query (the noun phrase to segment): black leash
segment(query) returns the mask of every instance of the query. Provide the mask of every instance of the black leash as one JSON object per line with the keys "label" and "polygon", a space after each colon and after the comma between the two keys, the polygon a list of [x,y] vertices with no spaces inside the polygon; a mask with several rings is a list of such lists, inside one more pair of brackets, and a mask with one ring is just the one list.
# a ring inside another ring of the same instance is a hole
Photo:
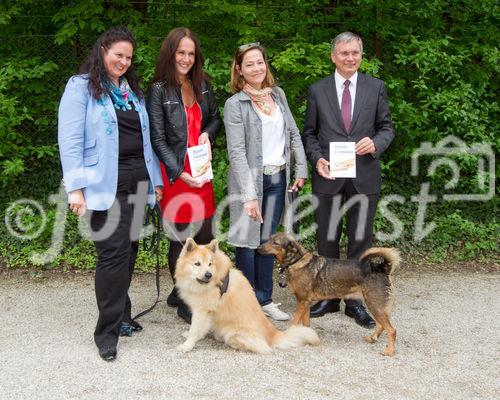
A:
{"label": "black leash", "polygon": [[230,272],[228,272],[222,282],[219,286],[220,293],[221,297],[227,292],[229,283],[229,278]]}
{"label": "black leash", "polygon": [[281,266],[278,272],[279,274],[279,281],[278,283],[281,288],[284,288],[288,286],[287,280],[285,274],[287,267],[285,267]]}
{"label": "black leash", "polygon": [[146,208],[145,219],[144,223],[146,226],[153,225],[155,229],[151,237],[145,237],[143,240],[143,251],[154,251],[156,255],[156,280],[157,298],[152,306],[136,315],[131,319],[134,321],[152,311],[160,301],[160,271],[159,250],[161,230],[161,210],[157,202],[153,208],[149,207]]}

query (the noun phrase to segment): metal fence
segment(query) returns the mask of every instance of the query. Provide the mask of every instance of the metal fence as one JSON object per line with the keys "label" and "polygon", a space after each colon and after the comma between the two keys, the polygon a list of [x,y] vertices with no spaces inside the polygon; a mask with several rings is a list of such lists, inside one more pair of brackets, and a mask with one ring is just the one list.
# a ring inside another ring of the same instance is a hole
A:
{"label": "metal fence", "polygon": [[[43,78],[43,84],[47,91],[39,94],[44,98],[36,101],[35,105],[29,103],[28,107],[33,107],[30,113],[33,117],[33,121],[26,121],[17,129],[35,136],[38,134],[33,130],[48,130],[55,133],[56,127],[57,106],[68,78],[77,72],[79,67],[84,60],[96,39],[96,35],[92,36],[80,36],[76,37],[73,44],[66,44],[60,45],[56,44],[54,35],[31,35],[29,36],[18,36],[5,38],[0,38],[8,47],[29,49],[29,57],[38,59],[38,63],[52,62],[57,66],[55,70],[44,74]],[[262,42],[265,47],[272,48],[275,52],[285,48],[288,38],[277,38],[270,41]],[[213,60],[223,56],[227,63],[227,85],[229,82],[230,60],[232,54],[215,54],[204,49],[204,57]],[[222,108],[225,101],[230,95],[227,90],[215,90],[218,103]],[[234,43],[233,49],[237,47],[239,37],[227,37],[223,39],[227,43]],[[157,42],[158,50],[164,37],[152,37],[151,41]],[[22,92],[29,89],[29,84],[20,89],[19,98],[27,98]],[[286,81],[288,77],[275,72],[277,80]],[[145,89],[148,83],[144,76],[140,76],[143,80],[142,85]],[[300,93],[301,98],[295,100],[301,102],[305,97],[305,90]],[[37,121],[45,120],[45,123],[37,125]],[[142,66],[138,64],[139,76]],[[156,58],[156,54],[149,54],[150,57]],[[151,69],[151,65],[147,67]]]}

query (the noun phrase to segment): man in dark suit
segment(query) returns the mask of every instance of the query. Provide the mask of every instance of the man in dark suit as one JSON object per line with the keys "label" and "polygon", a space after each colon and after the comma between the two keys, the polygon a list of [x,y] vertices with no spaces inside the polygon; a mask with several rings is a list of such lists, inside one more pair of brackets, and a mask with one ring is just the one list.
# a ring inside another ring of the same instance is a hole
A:
{"label": "man in dark suit", "polygon": [[[312,191],[319,203],[315,211],[315,218],[318,226],[317,233],[318,254],[330,258],[340,258],[339,243],[342,231],[342,207],[347,208],[347,259],[358,259],[366,249],[372,246],[373,226],[381,185],[380,155],[390,144],[394,136],[388,105],[387,93],[383,81],[358,72],[362,57],[363,47],[361,37],[350,32],[345,32],[338,35],[332,42],[331,58],[336,67],[335,73],[311,85],[308,91],[306,116],[304,130],[302,136],[307,156],[314,169],[312,181]],[[330,177],[329,150],[329,142],[355,142],[356,162],[356,178],[335,178]],[[367,328],[373,327],[375,323],[359,300],[346,300],[345,314],[355,319],[356,323]],[[326,313],[339,311],[339,299],[317,302],[311,309],[311,317],[319,317]]]}

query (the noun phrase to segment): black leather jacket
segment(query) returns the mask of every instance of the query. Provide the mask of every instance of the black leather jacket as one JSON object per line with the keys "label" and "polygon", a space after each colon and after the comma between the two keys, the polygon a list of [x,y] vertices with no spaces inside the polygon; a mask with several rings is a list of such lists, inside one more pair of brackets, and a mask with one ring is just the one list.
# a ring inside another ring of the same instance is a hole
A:
{"label": "black leather jacket", "polygon": [[[157,82],[150,87],[147,99],[147,108],[149,116],[151,141],[154,150],[159,158],[165,165],[167,174],[171,184],[177,179],[184,169],[184,162],[187,150],[188,137],[187,132],[187,119],[181,93],[178,88],[167,88],[162,82]],[[201,128],[201,133],[205,132],[209,134],[211,146],[213,146],[216,136],[221,127],[221,121],[218,109],[210,85],[205,81],[202,86],[203,101],[200,106],[202,115]]]}

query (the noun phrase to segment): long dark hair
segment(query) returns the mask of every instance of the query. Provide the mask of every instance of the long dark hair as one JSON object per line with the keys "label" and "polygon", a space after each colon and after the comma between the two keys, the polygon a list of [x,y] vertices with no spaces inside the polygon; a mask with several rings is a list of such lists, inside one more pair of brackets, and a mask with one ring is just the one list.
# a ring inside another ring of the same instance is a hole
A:
{"label": "long dark hair", "polygon": [[[136,41],[131,31],[124,27],[113,27],[100,35],[90,52],[87,58],[80,68],[79,74],[89,74],[89,83],[88,85],[90,93],[97,99],[101,98],[104,93],[109,93],[109,89],[105,83],[109,80],[100,49],[104,48],[107,52],[115,43],[123,41],[130,43],[135,51],[136,47]],[[135,70],[133,59],[131,64],[124,75],[128,82],[130,87],[137,97],[142,98],[143,96]]]}
{"label": "long dark hair", "polygon": [[203,70],[203,58],[199,41],[195,34],[188,28],[181,27],[171,30],[163,42],[157,59],[154,76],[151,83],[162,82],[172,88],[178,88],[180,84],[176,78],[176,62],[175,58],[177,49],[181,40],[185,37],[191,38],[195,45],[195,60],[193,65],[187,75],[191,81],[196,99],[198,103],[202,103],[202,85],[203,81],[208,80],[208,76]]}

